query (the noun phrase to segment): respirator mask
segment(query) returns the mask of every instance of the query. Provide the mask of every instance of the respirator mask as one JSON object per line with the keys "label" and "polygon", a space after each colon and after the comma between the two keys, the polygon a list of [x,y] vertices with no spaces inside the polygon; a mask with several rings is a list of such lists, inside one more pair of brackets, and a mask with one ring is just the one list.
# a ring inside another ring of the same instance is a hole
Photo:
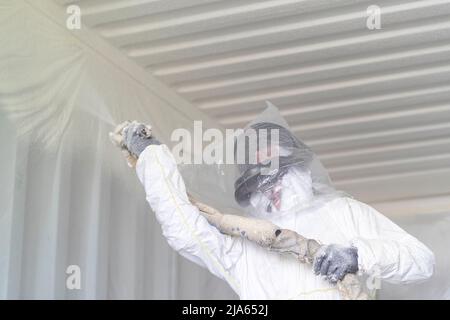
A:
{"label": "respirator mask", "polygon": [[238,171],[238,177],[235,183],[235,199],[241,207],[247,207],[250,203],[251,196],[257,193],[264,195],[270,200],[272,200],[272,204],[279,209],[280,203],[279,195],[282,190],[282,186],[281,181],[284,176],[291,168],[303,169],[307,169],[312,159],[312,151],[303,143],[293,136],[289,130],[282,126],[271,122],[261,122],[250,125],[235,141],[235,159],[237,163]]}

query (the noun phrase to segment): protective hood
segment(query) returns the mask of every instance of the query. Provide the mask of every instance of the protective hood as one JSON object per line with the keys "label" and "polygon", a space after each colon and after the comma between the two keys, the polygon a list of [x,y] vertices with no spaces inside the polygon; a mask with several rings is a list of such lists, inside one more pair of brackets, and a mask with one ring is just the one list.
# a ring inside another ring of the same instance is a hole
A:
{"label": "protective hood", "polygon": [[315,154],[308,146],[294,135],[276,107],[267,101],[268,108],[245,127],[243,133],[237,137],[235,144],[235,157],[237,164],[237,178],[235,182],[235,200],[242,207],[253,207],[259,211],[263,210],[267,213],[290,211],[293,207],[300,208],[308,208],[322,204],[331,199],[345,195],[341,192],[337,192],[332,186],[330,178]]}

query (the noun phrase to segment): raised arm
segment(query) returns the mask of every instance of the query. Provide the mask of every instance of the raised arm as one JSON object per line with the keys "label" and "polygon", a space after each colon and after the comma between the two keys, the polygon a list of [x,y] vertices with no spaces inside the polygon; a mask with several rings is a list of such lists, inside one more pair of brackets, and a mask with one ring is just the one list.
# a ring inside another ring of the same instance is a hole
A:
{"label": "raised arm", "polygon": [[198,209],[189,202],[183,180],[179,172],[173,156],[166,145],[150,145],[140,155],[137,163],[136,170],[139,179],[145,188],[146,198],[161,225],[163,234],[172,248],[188,259],[206,268],[215,275],[225,280],[237,291],[239,285],[234,276],[234,267],[241,254],[241,239],[235,238],[222,234],[214,227],[210,225],[204,217],[200,215]]}
{"label": "raised arm", "polygon": [[121,148],[130,166],[135,166],[138,177],[144,187],[147,201],[155,213],[157,219],[161,225],[163,234],[172,248],[188,259],[207,269],[216,276],[227,281],[234,290],[239,294],[239,283],[236,279],[234,270],[242,252],[242,239],[234,238],[220,233],[215,227],[211,226],[199,212],[197,207],[191,204],[187,196],[184,182],[178,170],[176,162],[168,148],[153,137],[150,126],[134,122],[126,121],[116,127],[115,131],[110,134],[110,138],[115,145]]}

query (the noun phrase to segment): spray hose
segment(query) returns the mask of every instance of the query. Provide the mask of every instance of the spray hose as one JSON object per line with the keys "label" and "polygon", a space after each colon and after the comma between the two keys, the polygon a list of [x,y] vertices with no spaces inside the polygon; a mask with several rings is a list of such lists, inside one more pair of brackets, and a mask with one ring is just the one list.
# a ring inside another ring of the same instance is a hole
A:
{"label": "spray hose", "polygon": [[[291,230],[280,228],[269,221],[265,220],[221,213],[216,209],[196,200],[192,195],[188,194],[190,202],[198,208],[200,213],[206,218],[209,223],[215,227],[222,233],[230,236],[241,237],[255,243],[264,248],[283,254],[288,254],[296,258],[299,262],[304,263],[312,264],[314,260],[314,256],[322,246],[320,243],[315,240],[306,238]],[[359,278],[354,274],[347,274],[342,280],[337,282],[337,287],[342,297],[346,300],[368,300],[368,295],[363,290]]]}

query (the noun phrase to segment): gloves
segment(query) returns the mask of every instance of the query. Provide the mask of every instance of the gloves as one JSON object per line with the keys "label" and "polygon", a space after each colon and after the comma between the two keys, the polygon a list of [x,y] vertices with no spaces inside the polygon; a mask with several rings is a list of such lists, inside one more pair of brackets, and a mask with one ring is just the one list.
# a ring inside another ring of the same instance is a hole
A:
{"label": "gloves", "polygon": [[128,150],[131,154],[137,157],[144,151],[147,146],[155,144],[159,145],[160,143],[159,141],[151,137],[151,128],[143,124],[136,122],[131,122],[127,127],[123,129],[124,144]]}
{"label": "gloves", "polygon": [[353,247],[346,247],[338,245],[329,245],[321,248],[316,254],[314,258],[313,267],[314,273],[317,275],[321,275],[326,276],[326,279],[332,283],[335,283],[343,279],[347,273],[356,273],[358,270],[358,256],[357,249]]}

